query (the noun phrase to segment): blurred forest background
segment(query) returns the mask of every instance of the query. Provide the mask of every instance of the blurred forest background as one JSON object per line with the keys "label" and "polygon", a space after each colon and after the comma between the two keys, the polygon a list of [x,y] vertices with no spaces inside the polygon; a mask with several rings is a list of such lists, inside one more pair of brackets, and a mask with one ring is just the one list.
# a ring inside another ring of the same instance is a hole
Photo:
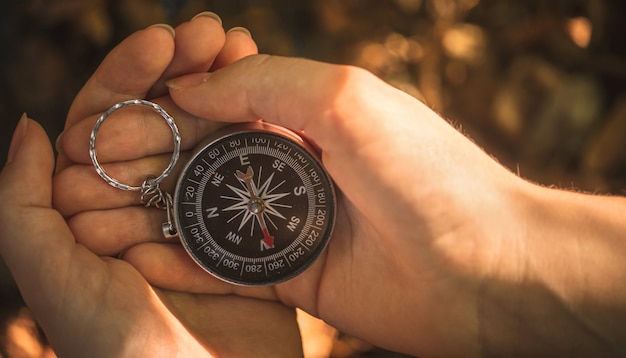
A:
{"label": "blurred forest background", "polygon": [[[0,6],[0,164],[4,163],[12,132],[23,111],[43,123],[53,141],[62,129],[67,111],[74,96],[108,51],[130,33],[155,23],[178,24],[207,9],[222,16],[225,28],[243,26],[249,28],[263,53],[303,57],[365,67],[385,80],[422,100],[465,132],[503,164],[524,177],[543,184],[602,193],[623,194],[626,186],[626,102],[626,2],[622,0],[314,0],[307,1],[271,0],[2,0]],[[1,320],[7,322],[17,315],[20,300],[5,269],[2,273]],[[368,349],[358,344],[335,355],[365,354]]]}

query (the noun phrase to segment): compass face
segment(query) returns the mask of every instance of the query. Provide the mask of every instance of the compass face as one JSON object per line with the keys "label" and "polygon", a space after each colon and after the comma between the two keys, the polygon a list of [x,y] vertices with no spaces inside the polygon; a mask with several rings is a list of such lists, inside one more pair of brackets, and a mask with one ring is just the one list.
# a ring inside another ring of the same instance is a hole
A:
{"label": "compass face", "polygon": [[282,128],[264,123],[256,122],[232,126],[201,144],[183,171],[177,185],[174,201],[174,213],[180,238],[190,256],[208,272],[224,280],[241,285],[270,285],[292,278],[308,267],[322,252],[331,235],[335,218],[335,195],[332,182],[309,145],[294,133]]}

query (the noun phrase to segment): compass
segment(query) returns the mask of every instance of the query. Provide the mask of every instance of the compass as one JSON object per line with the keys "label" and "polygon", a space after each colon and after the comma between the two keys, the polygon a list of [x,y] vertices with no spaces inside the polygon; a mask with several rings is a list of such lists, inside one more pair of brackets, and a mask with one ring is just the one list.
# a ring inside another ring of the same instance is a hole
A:
{"label": "compass", "polygon": [[[212,275],[232,283],[251,286],[271,285],[293,278],[310,266],[326,247],[334,227],[336,211],[336,198],[333,183],[323,167],[316,151],[303,137],[282,127],[262,122],[254,122],[231,125],[206,138],[194,151],[189,161],[184,166],[176,184],[174,197],[160,189],[160,184],[172,171],[179,157],[181,138],[173,118],[157,104],[146,100],[136,99],[117,103],[102,114],[95,124],[90,136],[89,153],[96,172],[110,185],[121,190],[141,191],[141,204],[167,210],[168,221],[162,225],[164,235],[168,238],[179,238],[190,257],[201,267]],[[148,175],[140,187],[124,184],[109,176],[97,160],[96,138],[103,121],[116,111],[127,106],[143,106],[155,111],[166,121],[172,131],[174,147],[170,163],[160,176]]]}
{"label": "compass", "polygon": [[284,128],[262,122],[254,122],[230,126],[206,139],[197,148],[178,179],[172,204],[175,227],[183,246],[196,263],[208,272],[228,282],[253,286],[274,284],[294,277],[309,267],[325,248],[333,230],[336,208],[334,188],[315,151],[301,136]]}

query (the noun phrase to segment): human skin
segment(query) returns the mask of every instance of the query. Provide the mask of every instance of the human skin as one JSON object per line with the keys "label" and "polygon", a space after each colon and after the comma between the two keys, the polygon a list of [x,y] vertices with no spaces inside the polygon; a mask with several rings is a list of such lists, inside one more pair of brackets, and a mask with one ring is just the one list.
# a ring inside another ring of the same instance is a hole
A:
{"label": "human skin", "polygon": [[[294,310],[278,302],[233,296],[180,292],[154,287],[128,262],[89,250],[71,230],[61,213],[52,208],[53,194],[52,175],[55,164],[52,148],[45,133],[39,124],[24,115],[17,127],[10,149],[7,164],[0,175],[0,227],[0,254],[12,273],[25,301],[42,327],[55,352],[62,357],[183,357],[302,356],[301,343]],[[79,95],[68,119],[68,127],[77,118],[120,98],[157,95],[167,91],[162,82],[170,76],[220,67],[244,55],[256,52],[256,44],[242,31],[225,34],[217,18],[208,15],[198,17],[177,27],[175,40],[171,28],[164,26],[152,27],[135,33],[116,48]],[[62,154],[57,167],[61,171],[69,162]],[[196,40],[195,34],[209,37]],[[166,268],[171,263],[161,262]]]}
{"label": "human skin", "polygon": [[[170,94],[154,99],[174,115],[183,135],[183,149],[190,150],[203,136],[228,122],[263,120],[303,132],[321,149],[323,163],[340,191],[336,228],[327,250],[309,270],[289,281],[272,287],[252,288],[233,286],[215,279],[196,266],[179,245],[164,244],[159,233],[164,214],[137,206],[138,195],[110,188],[93,171],[86,151],[89,133],[103,105],[78,114],[65,131],[60,146],[69,163],[54,177],[54,205],[67,219],[78,242],[99,255],[120,254],[153,285],[171,290],[195,293],[229,294],[276,301],[303,309],[347,333],[388,349],[423,356],[617,356],[626,354],[626,285],[615,284],[626,281],[626,225],[622,213],[626,212],[625,198],[588,195],[543,187],[520,178],[502,166],[425,105],[359,68],[256,54],[211,72],[201,71],[167,81]],[[145,125],[147,118],[129,113],[124,120],[113,120],[99,132],[100,152],[109,174],[126,183],[141,182],[147,173],[159,172],[168,163],[171,146],[167,126]],[[172,192],[172,181],[162,183],[164,190]]]}

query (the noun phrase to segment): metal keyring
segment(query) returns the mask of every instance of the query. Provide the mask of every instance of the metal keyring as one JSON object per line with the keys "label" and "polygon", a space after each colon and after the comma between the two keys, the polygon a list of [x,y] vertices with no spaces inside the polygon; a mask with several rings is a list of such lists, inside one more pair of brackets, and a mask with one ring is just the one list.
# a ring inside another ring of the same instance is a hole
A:
{"label": "metal keyring", "polygon": [[[145,190],[146,184],[154,188],[169,175],[178,160],[180,153],[180,146],[181,138],[177,127],[173,119],[162,107],[155,103],[144,100],[136,99],[121,102],[114,105],[101,115],[93,127],[90,138],[89,151],[90,157],[97,173],[110,185],[121,190],[134,191],[140,191]],[[148,175],[149,183],[147,178],[142,186],[133,186],[124,184],[109,176],[98,162],[97,157],[97,152],[95,147],[96,137],[102,123],[108,117],[117,110],[130,105],[141,105],[151,108],[163,117],[171,129],[174,141],[174,148],[171,160],[168,166],[158,177],[152,178]]]}

